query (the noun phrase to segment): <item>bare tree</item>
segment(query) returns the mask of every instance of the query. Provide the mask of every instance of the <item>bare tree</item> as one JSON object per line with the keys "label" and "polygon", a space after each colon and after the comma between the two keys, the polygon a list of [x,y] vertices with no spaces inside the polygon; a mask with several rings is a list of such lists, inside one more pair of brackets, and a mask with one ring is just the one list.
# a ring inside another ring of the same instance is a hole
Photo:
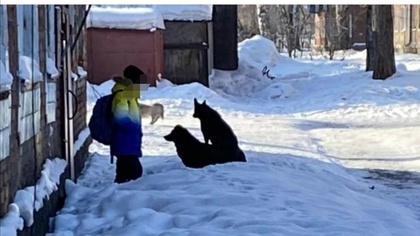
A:
{"label": "bare tree", "polygon": [[366,64],[366,71],[372,71],[375,64],[375,49],[376,47],[374,38],[375,36],[373,31],[372,12],[372,5],[367,5],[366,15],[367,15],[366,39],[366,47],[367,51]]}
{"label": "bare tree", "polygon": [[258,23],[257,10],[257,5],[239,5],[237,6],[238,10],[238,41],[241,41],[247,38],[249,38],[255,35],[260,34]]}
{"label": "bare tree", "polygon": [[307,32],[308,26],[311,24],[310,21],[311,18],[309,12],[305,11],[304,5],[279,5],[280,14],[281,20],[281,24],[284,26],[282,34],[283,36],[282,43],[287,49],[289,57],[292,57],[292,52],[295,59],[297,50],[302,51],[303,42],[302,38],[306,37],[311,38],[311,32]]}
{"label": "bare tree", "polygon": [[261,35],[268,38],[269,34],[269,29],[270,17],[272,20],[274,16],[269,14],[269,6],[267,5],[257,5],[256,11],[257,10],[258,27]]}
{"label": "bare tree", "polygon": [[282,25],[281,13],[278,5],[257,5],[257,11],[259,27],[261,35],[271,40],[275,43],[277,48],[280,50],[283,46],[279,41],[279,39],[283,33],[285,27],[283,23]]}
{"label": "bare tree", "polygon": [[393,30],[393,26],[392,5],[373,5],[372,8],[372,29],[374,37],[374,55],[375,57],[373,69],[373,79],[379,79],[384,80],[395,74],[396,70],[395,59],[394,47]]}
{"label": "bare tree", "polygon": [[[256,34],[260,34],[265,37],[273,41],[278,49],[287,48],[290,57],[295,56],[296,58],[296,50],[300,50],[303,45],[303,38],[310,38],[311,33],[308,29],[310,25],[311,15],[304,5],[242,5],[238,7],[238,30],[240,31],[238,34],[241,39],[249,37]],[[309,46],[307,40],[305,39],[305,43],[307,47]]]}
{"label": "bare tree", "polygon": [[357,22],[358,18],[364,16],[365,12],[364,10],[359,12],[356,14],[351,13],[348,5],[328,5],[328,7],[325,16],[325,34],[327,47],[330,61],[334,58],[335,51],[338,50],[347,49],[351,47],[349,43],[349,32],[350,16],[351,14],[351,22]]}

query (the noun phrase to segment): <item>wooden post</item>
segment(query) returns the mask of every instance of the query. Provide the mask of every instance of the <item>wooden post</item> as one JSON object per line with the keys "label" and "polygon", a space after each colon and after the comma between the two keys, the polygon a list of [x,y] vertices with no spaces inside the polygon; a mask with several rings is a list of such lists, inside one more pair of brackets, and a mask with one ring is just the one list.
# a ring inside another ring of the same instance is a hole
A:
{"label": "wooden post", "polygon": [[38,147],[37,149],[38,153],[38,170],[41,170],[44,158],[46,157],[44,150],[48,150],[47,144],[48,144],[46,137],[48,137],[47,132],[49,131],[45,127],[47,126],[46,111],[46,95],[47,77],[48,77],[46,68],[47,40],[46,23],[47,25],[46,17],[46,13],[47,13],[45,5],[38,5],[38,24],[39,46],[39,62],[40,70],[43,75],[43,80],[40,85],[40,97],[41,101],[40,114],[41,121],[40,122],[40,132],[36,136],[35,140]]}
{"label": "wooden post", "polygon": [[374,26],[372,23],[372,5],[367,5],[367,9],[366,14],[367,15],[366,19],[367,23],[366,30],[366,47],[367,51],[366,64],[366,71],[372,71],[375,64],[375,44],[373,28]]}
{"label": "wooden post", "polygon": [[237,31],[237,5],[213,5],[213,26],[214,48],[214,68],[221,70],[236,70],[238,67],[238,61],[237,38],[238,38]]}
{"label": "wooden post", "polygon": [[11,142],[10,140],[11,148],[11,153],[15,153],[18,152],[18,148],[17,148],[19,144],[18,139],[18,125],[19,93],[19,81],[17,71],[18,73],[18,64],[19,60],[18,55],[18,34],[17,21],[16,6],[11,5],[7,6],[8,26],[9,41],[8,42],[9,68],[10,72],[14,78],[12,86],[12,91],[11,95],[12,103],[12,111],[11,134]]}
{"label": "wooden post", "polygon": [[[8,27],[8,33],[9,37],[8,44],[9,66],[9,70],[13,77],[12,90],[10,95],[11,97],[11,110],[12,108],[11,117],[10,148],[10,154],[9,158],[16,159],[20,157],[19,136],[18,126],[19,124],[19,105],[20,83],[18,76],[19,63],[18,46],[18,35],[17,12],[17,5],[7,5]],[[15,161],[16,165],[15,167],[17,173],[13,176],[17,178],[11,178],[10,181],[15,183],[10,183],[9,186],[18,185],[21,173],[21,161]],[[9,199],[13,199],[13,195],[14,193],[13,189],[9,189]]]}

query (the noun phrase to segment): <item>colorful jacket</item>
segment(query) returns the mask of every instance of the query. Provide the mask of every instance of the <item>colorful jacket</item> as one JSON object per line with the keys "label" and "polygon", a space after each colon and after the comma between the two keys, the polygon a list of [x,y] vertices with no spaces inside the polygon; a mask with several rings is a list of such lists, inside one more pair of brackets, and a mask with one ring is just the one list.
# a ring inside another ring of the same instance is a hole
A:
{"label": "colorful jacket", "polygon": [[122,77],[117,77],[113,79],[116,82],[112,89],[112,93],[116,93],[112,102],[113,122],[112,120],[113,128],[113,140],[110,146],[111,151],[111,155],[116,156],[131,155],[141,157],[142,155],[141,147],[143,134],[142,132],[140,110],[139,105],[137,100],[140,96],[140,89],[134,89],[134,86],[130,80]]}

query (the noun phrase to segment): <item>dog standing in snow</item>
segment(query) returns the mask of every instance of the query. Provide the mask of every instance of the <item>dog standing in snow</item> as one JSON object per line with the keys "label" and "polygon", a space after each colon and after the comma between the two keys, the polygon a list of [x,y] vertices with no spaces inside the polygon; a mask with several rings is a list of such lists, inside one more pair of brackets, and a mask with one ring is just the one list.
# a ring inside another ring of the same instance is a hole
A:
{"label": "dog standing in snow", "polygon": [[140,113],[142,118],[149,117],[153,118],[152,119],[150,124],[153,125],[159,118],[164,119],[164,107],[162,104],[158,103],[156,103],[151,106],[139,103]]}
{"label": "dog standing in snow", "polygon": [[[195,168],[202,168],[208,165],[217,164],[221,164],[230,162],[241,161],[246,161],[244,160],[237,160],[231,157],[241,156],[240,154],[232,155],[224,151],[213,145],[206,144],[201,142],[196,138],[185,128],[180,125],[176,125],[173,129],[170,134],[163,136],[166,141],[174,142],[178,155],[186,167]],[[243,153],[240,149],[239,152]]]}

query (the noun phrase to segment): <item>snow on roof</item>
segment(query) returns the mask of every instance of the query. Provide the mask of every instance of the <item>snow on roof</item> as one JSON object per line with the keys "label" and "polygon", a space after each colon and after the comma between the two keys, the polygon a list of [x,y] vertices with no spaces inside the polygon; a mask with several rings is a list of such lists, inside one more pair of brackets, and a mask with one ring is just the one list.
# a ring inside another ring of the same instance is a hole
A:
{"label": "snow on roof", "polygon": [[162,15],[164,20],[168,20],[171,21],[175,20],[182,21],[208,21],[212,20],[212,5],[154,5],[154,8],[159,10]]}
{"label": "snow on roof", "polygon": [[175,21],[208,21],[212,20],[212,5],[95,5],[90,11],[87,22],[87,27],[108,28],[131,29],[140,29],[140,30],[157,28],[166,29],[162,20]]}
{"label": "snow on roof", "polygon": [[87,28],[91,27],[98,28],[105,28],[128,29],[132,29],[145,30],[158,28],[165,29],[165,28],[162,16],[156,9],[148,7],[118,7],[114,6],[110,7],[106,6],[96,7],[98,6],[93,6],[90,11],[87,20]]}

